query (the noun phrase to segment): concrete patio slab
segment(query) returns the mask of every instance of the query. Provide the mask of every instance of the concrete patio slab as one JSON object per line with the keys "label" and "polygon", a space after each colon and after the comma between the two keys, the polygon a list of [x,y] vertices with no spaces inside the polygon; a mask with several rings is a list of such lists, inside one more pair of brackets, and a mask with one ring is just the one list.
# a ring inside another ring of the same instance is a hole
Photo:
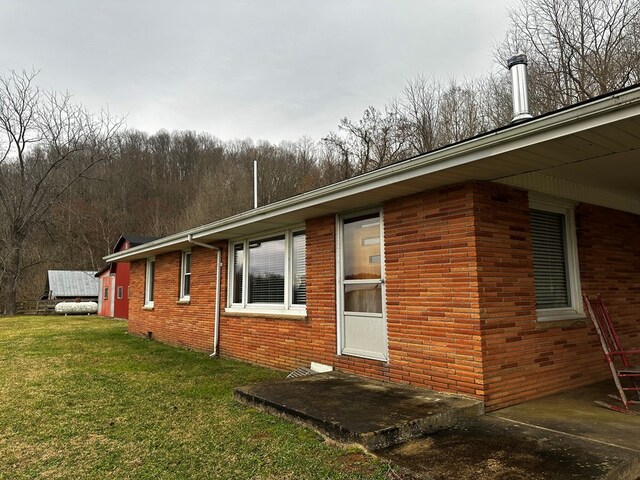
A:
{"label": "concrete patio slab", "polygon": [[409,478],[434,480],[441,479],[530,479],[635,480],[640,478],[640,416],[627,415],[611,411],[593,404],[594,400],[607,400],[606,395],[614,390],[613,382],[609,381],[534,400],[485,415],[472,422],[388,449],[375,453],[379,456],[410,471]]}
{"label": "concrete patio slab", "polygon": [[386,450],[378,451],[376,455],[400,467],[408,472],[405,478],[420,480],[443,480],[447,479],[470,480],[564,480],[570,479],[591,480],[635,480],[640,472],[640,456],[635,451],[591,441],[582,438],[555,433],[488,415],[475,421],[430,435]]}
{"label": "concrete patio slab", "polygon": [[611,411],[593,404],[594,400],[608,400],[606,395],[614,390],[612,382],[608,381],[531,401],[481,416],[482,402],[333,372],[324,374],[241,387],[235,391],[235,397],[240,401],[313,427],[334,440],[347,443],[358,443],[396,466],[403,480],[436,480],[453,478],[463,480],[553,480],[570,479],[593,480],[640,480],[640,417]]}
{"label": "concrete patio slab", "polygon": [[421,435],[436,432],[481,415],[483,411],[483,403],[477,400],[394,384],[385,383],[335,372],[331,372],[287,380],[275,381],[240,387],[233,392],[236,399],[247,404],[260,407],[313,427],[334,440],[347,443],[357,443],[372,451],[398,444]]}
{"label": "concrete patio slab", "polygon": [[[606,396],[616,392],[613,380],[603,382],[575,389],[510,407],[491,413],[491,415],[501,418],[527,424],[592,440],[635,450],[640,452],[640,415],[634,415],[622,414],[593,404],[595,400],[616,404],[618,403]],[[640,406],[634,406],[634,410],[640,411]]]}

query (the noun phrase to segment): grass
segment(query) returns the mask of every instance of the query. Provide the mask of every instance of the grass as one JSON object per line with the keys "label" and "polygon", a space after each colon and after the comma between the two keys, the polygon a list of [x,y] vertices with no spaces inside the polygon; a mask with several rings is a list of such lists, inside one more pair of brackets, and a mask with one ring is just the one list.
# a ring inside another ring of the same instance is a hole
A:
{"label": "grass", "polygon": [[237,479],[386,479],[389,466],[357,450],[347,450],[325,443],[320,436],[312,431],[238,404],[232,400],[232,389],[240,385],[282,377],[282,373],[235,361],[211,359],[206,355],[127,335],[124,322],[91,317],[0,317],[0,479],[57,478],[179,479],[190,478]]}

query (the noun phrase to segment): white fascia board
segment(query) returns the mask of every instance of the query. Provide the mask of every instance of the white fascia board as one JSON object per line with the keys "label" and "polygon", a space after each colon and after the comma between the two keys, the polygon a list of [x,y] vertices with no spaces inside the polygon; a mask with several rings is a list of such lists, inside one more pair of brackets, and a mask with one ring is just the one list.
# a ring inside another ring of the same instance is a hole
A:
{"label": "white fascia board", "polygon": [[640,115],[640,87],[608,96],[598,100],[554,113],[465,141],[394,164],[333,184],[214,222],[159,239],[128,250],[102,257],[109,262],[143,258],[159,250],[178,250],[187,245],[189,235],[195,240],[282,215],[392,184],[470,163],[489,157],[569,135],[627,118]]}

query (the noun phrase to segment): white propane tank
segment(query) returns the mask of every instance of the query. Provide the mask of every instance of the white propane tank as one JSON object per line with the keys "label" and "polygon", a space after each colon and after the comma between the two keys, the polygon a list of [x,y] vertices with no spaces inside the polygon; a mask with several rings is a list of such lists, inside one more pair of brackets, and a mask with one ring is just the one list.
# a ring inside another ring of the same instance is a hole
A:
{"label": "white propane tank", "polygon": [[96,302],[88,301],[81,302],[61,302],[55,305],[55,311],[57,314],[68,315],[94,314],[98,312],[98,305]]}

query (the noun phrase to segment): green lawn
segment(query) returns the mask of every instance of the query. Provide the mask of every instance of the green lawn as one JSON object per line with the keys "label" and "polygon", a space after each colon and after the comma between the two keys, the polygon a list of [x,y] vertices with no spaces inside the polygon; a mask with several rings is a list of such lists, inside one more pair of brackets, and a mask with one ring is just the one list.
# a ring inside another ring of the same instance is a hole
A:
{"label": "green lawn", "polygon": [[207,355],[167,346],[128,335],[123,322],[92,317],[0,317],[0,479],[49,478],[120,478],[153,479],[173,478],[234,479],[266,478],[273,479],[384,479],[389,466],[356,450],[346,450],[327,444],[314,432],[236,403],[232,399],[232,388],[248,383],[283,377],[282,373],[234,361],[210,359]]}

